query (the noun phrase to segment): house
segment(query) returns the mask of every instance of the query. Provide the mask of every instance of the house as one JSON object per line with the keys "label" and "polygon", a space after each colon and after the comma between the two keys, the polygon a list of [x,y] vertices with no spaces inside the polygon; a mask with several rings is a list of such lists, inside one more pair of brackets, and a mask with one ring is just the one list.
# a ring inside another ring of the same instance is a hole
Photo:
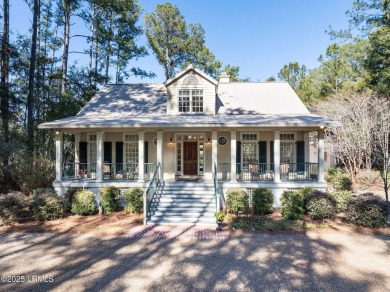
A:
{"label": "house", "polygon": [[[235,187],[246,189],[249,194],[255,187],[267,187],[272,189],[275,199],[275,206],[280,206],[280,197],[283,191],[308,186],[322,190],[326,188],[324,177],[324,127],[340,125],[337,121],[311,114],[287,82],[262,82],[258,83],[230,82],[227,74],[223,73],[218,82],[190,64],[186,69],[162,84],[135,84],[105,85],[76,116],[41,124],[40,129],[54,129],[56,133],[56,178],[52,185],[60,195],[70,187],[86,187],[97,193],[100,187],[111,185],[124,189],[135,186],[145,188],[145,220],[156,222],[209,222],[213,212],[223,206],[225,190]],[[74,135],[75,156],[72,161],[63,161],[63,133]],[[313,132],[317,132],[316,157],[311,156],[309,136]]]}

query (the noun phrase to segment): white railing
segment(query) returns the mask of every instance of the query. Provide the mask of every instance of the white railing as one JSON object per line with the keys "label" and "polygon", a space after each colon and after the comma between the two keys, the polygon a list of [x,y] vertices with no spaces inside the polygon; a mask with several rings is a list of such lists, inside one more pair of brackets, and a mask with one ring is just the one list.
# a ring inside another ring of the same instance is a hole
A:
{"label": "white railing", "polygon": [[158,192],[161,176],[161,164],[159,163],[158,162],[154,170],[153,175],[151,179],[148,187],[145,192],[143,196],[144,217],[144,225],[146,225],[148,216],[151,214],[151,205],[157,192]]}

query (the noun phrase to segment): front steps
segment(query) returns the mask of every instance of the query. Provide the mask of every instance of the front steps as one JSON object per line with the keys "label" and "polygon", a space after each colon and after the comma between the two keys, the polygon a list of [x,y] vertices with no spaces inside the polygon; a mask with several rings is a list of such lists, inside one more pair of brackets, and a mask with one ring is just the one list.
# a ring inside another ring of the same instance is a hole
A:
{"label": "front steps", "polygon": [[147,219],[147,223],[162,224],[185,224],[196,225],[211,224],[215,225],[216,223],[214,215],[216,209],[213,183],[195,182],[189,182],[182,181],[165,183],[161,193],[154,200],[151,207],[151,217]]}

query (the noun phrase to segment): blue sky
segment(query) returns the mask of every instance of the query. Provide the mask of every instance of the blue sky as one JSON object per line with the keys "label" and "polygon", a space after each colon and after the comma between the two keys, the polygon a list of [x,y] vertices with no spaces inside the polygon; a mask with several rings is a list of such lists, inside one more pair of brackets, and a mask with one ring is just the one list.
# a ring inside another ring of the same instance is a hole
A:
{"label": "blue sky", "polygon": [[[277,1],[253,0],[243,0],[239,1],[227,0],[176,0],[170,2],[178,6],[188,23],[201,23],[206,32],[206,44],[220,61],[226,64],[240,66],[240,77],[250,77],[252,81],[262,81],[271,76],[277,77],[277,73],[284,65],[291,61],[296,61],[310,69],[318,66],[318,56],[324,53],[328,45],[332,42],[325,32],[330,25],[336,29],[348,28],[348,19],[345,12],[352,7],[353,0],[281,0]],[[23,0],[11,0],[11,29],[16,32],[23,33],[27,32],[31,25],[31,12]],[[149,56],[131,64],[156,73],[157,77],[153,79],[144,79],[142,82],[164,82],[163,68],[158,64],[151,50]],[[145,10],[143,15],[154,10],[157,4],[165,3],[167,1],[149,0],[140,0],[141,5]],[[70,34],[78,34],[84,32],[84,27],[74,19]],[[84,45],[82,40],[72,39],[70,50],[76,50]],[[83,56],[75,54],[71,56],[72,61],[78,60],[79,65],[86,62]],[[146,37],[141,37],[138,44],[146,44]],[[141,81],[133,77],[127,82],[139,82]]]}

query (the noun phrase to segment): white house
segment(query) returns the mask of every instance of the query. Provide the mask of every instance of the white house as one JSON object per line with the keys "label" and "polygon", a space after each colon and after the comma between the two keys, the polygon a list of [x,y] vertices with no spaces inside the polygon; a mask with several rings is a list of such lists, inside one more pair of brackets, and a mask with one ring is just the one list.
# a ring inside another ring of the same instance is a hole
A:
{"label": "white house", "polygon": [[[145,209],[147,222],[210,222],[214,211],[223,205],[225,190],[234,187],[245,188],[250,195],[252,189],[258,187],[272,188],[276,206],[280,205],[280,196],[284,190],[301,188],[307,185],[321,190],[326,188],[324,177],[324,127],[340,125],[337,121],[311,114],[287,82],[229,82],[229,76],[223,73],[218,82],[191,65],[163,84],[137,84],[105,85],[76,116],[41,124],[40,129],[56,129],[56,179],[52,184],[60,195],[70,187],[87,187],[97,193],[101,186],[113,185],[125,189],[136,185],[146,189]],[[75,156],[73,161],[63,161],[63,133],[73,134],[75,138]],[[318,132],[317,157],[311,156],[309,136],[310,132]]]}

